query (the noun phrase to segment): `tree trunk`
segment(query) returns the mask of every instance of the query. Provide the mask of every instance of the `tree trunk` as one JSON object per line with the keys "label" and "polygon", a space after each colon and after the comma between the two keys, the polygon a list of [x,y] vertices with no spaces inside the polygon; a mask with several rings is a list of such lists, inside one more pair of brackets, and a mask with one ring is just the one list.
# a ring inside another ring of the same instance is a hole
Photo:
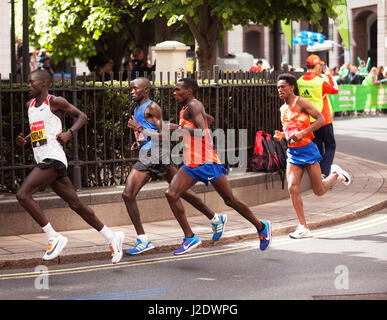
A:
{"label": "tree trunk", "polygon": [[196,52],[195,52],[198,65],[198,71],[204,71],[206,76],[208,71],[212,72],[213,65],[216,63],[216,46],[218,37],[222,27],[222,23],[220,19],[216,16],[211,16],[211,9],[208,4],[208,0],[205,0],[203,4],[198,8],[199,12],[199,20],[197,24],[191,16],[185,16],[188,25],[192,33],[195,38],[197,45]]}
{"label": "tree trunk", "polygon": [[212,45],[205,42],[206,43],[201,43],[197,41],[196,44],[195,53],[197,61],[198,69],[199,72],[204,72],[204,77],[206,78],[209,70],[211,72],[211,76],[212,78],[212,73],[213,67],[216,63],[216,41]]}
{"label": "tree trunk", "polygon": [[171,31],[170,27],[167,26],[167,19],[165,16],[161,16],[157,15],[154,20],[155,30],[154,36],[155,42],[156,44],[164,41],[171,40],[172,38]]}
{"label": "tree trunk", "polygon": [[134,33],[136,46],[144,50],[144,61],[146,64],[148,53],[149,46],[154,40],[154,21],[147,20],[143,22],[142,20],[145,13],[140,7],[137,7],[135,13],[135,29]]}
{"label": "tree trunk", "polygon": [[98,52],[104,56],[106,63],[109,59],[113,59],[113,66],[112,70],[114,73],[114,79],[118,80],[118,73],[121,69],[122,60],[128,47],[128,41],[125,42],[121,40],[122,38],[119,33],[117,34],[112,34],[106,35],[102,37],[95,42],[97,52]]}

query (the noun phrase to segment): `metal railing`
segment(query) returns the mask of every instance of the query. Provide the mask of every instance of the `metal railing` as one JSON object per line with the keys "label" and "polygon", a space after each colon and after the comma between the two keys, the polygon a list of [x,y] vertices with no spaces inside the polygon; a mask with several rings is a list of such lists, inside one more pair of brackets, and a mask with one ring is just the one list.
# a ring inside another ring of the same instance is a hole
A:
{"label": "metal railing", "polygon": [[[136,160],[138,155],[130,150],[134,137],[132,131],[127,128],[127,121],[133,113],[135,102],[131,100],[129,92],[129,83],[122,80],[122,72],[118,76],[118,80],[113,80],[113,74],[109,74],[111,80],[105,82],[106,74],[101,74],[101,81],[97,81],[96,74],[76,76],[76,69],[72,68],[70,79],[66,79],[64,74],[54,80],[50,90],[51,94],[63,96],[71,103],[88,115],[89,120],[64,147],[69,161],[69,175],[76,189],[94,187],[124,184],[126,177]],[[280,128],[280,100],[277,93],[276,82],[277,73],[253,73],[247,72],[225,73],[215,67],[213,79],[209,74],[174,74],[174,81],[169,73],[164,81],[156,84],[154,72],[150,75],[152,86],[150,97],[162,107],[164,120],[177,123],[179,108],[173,98],[174,83],[179,78],[184,76],[193,77],[198,80],[199,87],[198,99],[202,101],[206,109],[215,119],[212,129],[247,129],[247,153],[251,155],[254,145],[255,134],[257,130],[273,131]],[[0,190],[4,192],[15,192],[34,165],[33,154],[31,146],[17,147],[14,141],[20,132],[29,133],[28,119],[26,109],[28,99],[27,84],[20,82],[15,83],[11,74],[8,80],[0,80]],[[72,118],[66,116],[63,120],[64,131],[72,125]]]}

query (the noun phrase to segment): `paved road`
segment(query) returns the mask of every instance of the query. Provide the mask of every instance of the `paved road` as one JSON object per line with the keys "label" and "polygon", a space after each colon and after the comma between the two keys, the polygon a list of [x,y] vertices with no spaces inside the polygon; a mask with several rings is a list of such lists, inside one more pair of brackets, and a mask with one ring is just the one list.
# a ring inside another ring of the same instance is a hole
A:
{"label": "paved road", "polygon": [[29,270],[8,271],[4,270],[0,272],[0,299],[100,299],[104,300],[129,299],[220,300],[224,299],[239,300],[270,299],[321,299],[335,295],[368,294],[383,294],[387,299],[387,209],[369,217],[327,229],[316,230],[312,239],[295,240],[285,237],[274,237],[272,247],[266,252],[259,252],[256,241],[238,243],[206,249],[200,248],[189,254],[181,257],[175,257],[169,254],[140,257],[126,261],[114,266],[108,263],[94,261],[87,264],[66,265],[49,268],[47,277]]}
{"label": "paved road", "polygon": [[[39,300],[58,299],[70,300],[75,299],[97,299],[110,300],[123,299],[138,300],[196,300],[203,303],[213,300],[218,300],[293,299],[359,298],[387,298],[387,208],[385,210],[363,219],[325,229],[315,230],[313,239],[293,240],[286,237],[274,237],[271,249],[266,252],[259,252],[256,241],[217,246],[211,249],[198,249],[188,255],[176,258],[170,254],[154,255],[132,258],[114,266],[105,261],[70,265],[61,265],[47,269],[41,266],[34,270],[0,270],[0,299],[8,300],[19,299],[35,299]],[[387,163],[387,117],[338,120],[334,123],[338,151],[375,161]],[[186,312],[192,313],[194,308],[188,308]],[[151,305],[157,302],[147,301]]]}
{"label": "paved road", "polygon": [[380,162],[387,164],[387,116],[376,116],[374,117],[364,117],[354,118],[347,120],[342,120],[338,118],[334,120],[334,129],[337,147],[337,151],[364,158],[370,160]]}

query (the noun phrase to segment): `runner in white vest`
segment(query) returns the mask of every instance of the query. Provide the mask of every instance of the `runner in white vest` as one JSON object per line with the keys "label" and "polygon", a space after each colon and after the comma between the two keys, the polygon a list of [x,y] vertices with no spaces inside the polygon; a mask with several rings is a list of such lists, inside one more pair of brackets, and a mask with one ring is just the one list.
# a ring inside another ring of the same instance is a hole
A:
{"label": "runner in white vest", "polygon": [[[48,241],[47,248],[42,260],[52,260],[59,255],[67,243],[68,239],[54,230],[39,205],[32,197],[37,191],[49,186],[78,214],[91,226],[101,233],[109,243],[109,247],[112,254],[112,264],[120,261],[122,257],[122,245],[124,237],[123,232],[114,232],[104,225],[96,216],[93,210],[81,202],[67,174],[67,160],[62,145],[69,141],[75,132],[81,128],[87,121],[87,115],[72,105],[64,97],[57,97],[47,94],[52,78],[46,70],[36,70],[30,74],[28,81],[29,94],[32,98],[27,104],[27,109],[30,128],[30,133],[26,138],[22,132],[16,139],[17,145],[22,146],[28,142],[32,144],[36,165],[24,181],[16,195],[19,202],[40,226],[47,235]],[[62,118],[65,113],[77,119],[72,126],[66,132],[62,132]]]}

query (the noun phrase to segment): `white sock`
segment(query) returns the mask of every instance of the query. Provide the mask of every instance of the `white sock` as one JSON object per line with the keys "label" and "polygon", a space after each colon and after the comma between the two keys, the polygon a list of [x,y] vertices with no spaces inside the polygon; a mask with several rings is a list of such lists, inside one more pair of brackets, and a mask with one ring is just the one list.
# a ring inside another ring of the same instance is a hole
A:
{"label": "white sock", "polygon": [[50,239],[54,238],[58,236],[58,234],[53,228],[49,222],[47,225],[42,228],[43,230],[46,234],[48,238],[49,239]]}
{"label": "white sock", "polygon": [[110,243],[113,239],[115,234],[114,233],[111,229],[104,225],[104,227],[98,232]]}
{"label": "white sock", "polygon": [[145,242],[149,240],[148,239],[147,235],[143,234],[139,235],[137,237],[141,242]]}
{"label": "white sock", "polygon": [[216,213],[215,213],[213,218],[211,220],[212,223],[218,223],[219,221],[219,215]]}

